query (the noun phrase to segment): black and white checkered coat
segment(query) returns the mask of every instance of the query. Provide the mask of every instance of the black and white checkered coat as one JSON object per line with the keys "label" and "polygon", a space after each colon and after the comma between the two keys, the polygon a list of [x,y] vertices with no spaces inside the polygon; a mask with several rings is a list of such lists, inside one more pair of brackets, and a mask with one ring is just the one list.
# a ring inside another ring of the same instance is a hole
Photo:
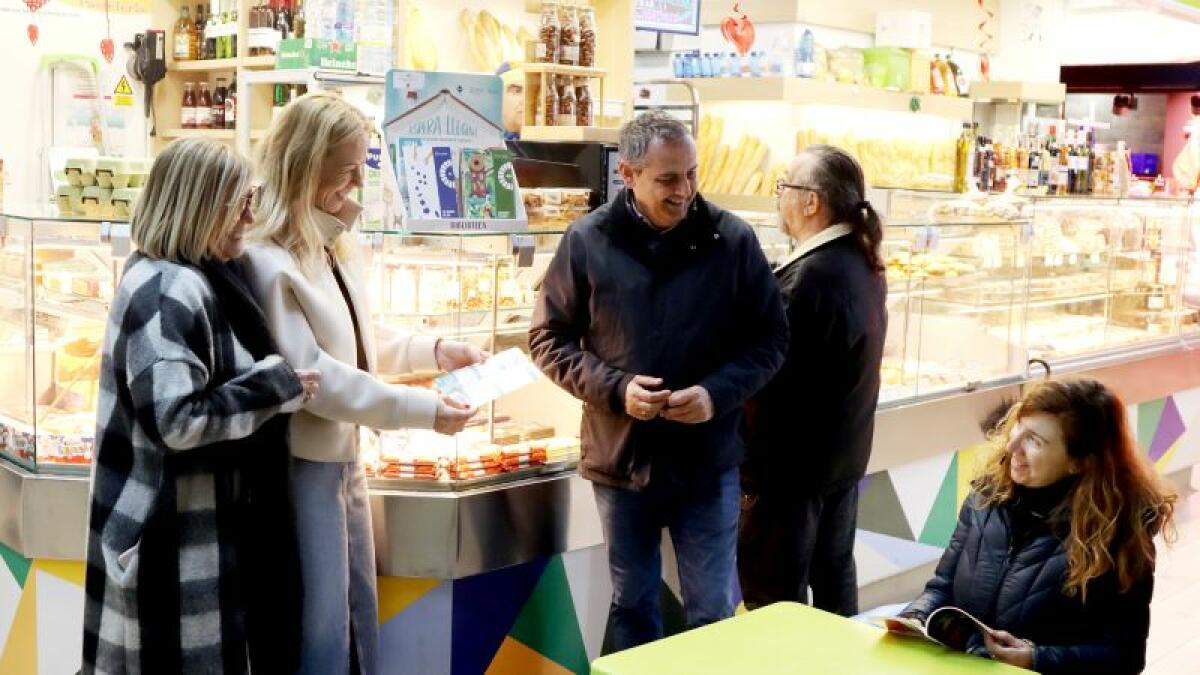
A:
{"label": "black and white checkered coat", "polygon": [[247,671],[245,619],[238,588],[229,582],[237,563],[231,530],[237,530],[240,475],[237,461],[230,461],[230,452],[247,450],[237,445],[278,414],[300,408],[302,388],[293,370],[278,355],[255,360],[235,335],[211,284],[199,269],[136,255],[130,257],[111,308],[104,345],[97,424],[97,452],[93,472],[87,566],[83,667],[85,673],[223,673]]}

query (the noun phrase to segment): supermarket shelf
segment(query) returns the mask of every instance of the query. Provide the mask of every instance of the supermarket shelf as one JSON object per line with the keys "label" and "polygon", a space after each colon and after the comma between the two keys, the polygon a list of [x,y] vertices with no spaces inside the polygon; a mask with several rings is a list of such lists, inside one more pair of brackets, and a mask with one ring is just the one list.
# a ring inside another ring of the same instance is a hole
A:
{"label": "supermarket shelf", "polygon": [[970,85],[970,95],[975,101],[984,102],[1006,102],[1010,103],[1027,102],[1055,104],[1060,104],[1064,102],[1066,93],[1066,85],[1062,83],[1045,83],[1006,81],[993,81],[991,82],[975,82]]}
{"label": "supermarket shelf", "polygon": [[257,56],[245,57],[240,60],[243,67],[256,69],[261,68],[272,69],[275,67],[276,55],[267,55],[265,56]]}
{"label": "supermarket shelf", "polygon": [[603,127],[555,126],[524,126],[521,131],[521,139],[527,141],[566,142],[584,142],[617,144],[619,140],[619,129]]}
{"label": "supermarket shelf", "polygon": [[607,76],[607,70],[596,68],[545,63],[527,63],[522,67],[527,74],[539,74],[543,73],[574,77],[595,78],[602,78]]}
{"label": "supermarket shelf", "polygon": [[[702,107],[705,103],[770,101],[802,105],[825,105],[898,112],[913,112],[913,100],[917,102],[917,112],[966,121],[973,118],[973,101],[965,98],[904,93],[864,86],[800,78],[763,77],[759,78],[696,78],[686,80],[696,87]],[[680,94],[672,93],[670,101],[675,104],[685,102]]]}
{"label": "supermarket shelf", "polygon": [[171,61],[168,65],[168,70],[172,72],[198,72],[221,71],[235,70],[240,64],[240,59],[234,58],[228,58],[226,59],[217,59],[186,61]]}
{"label": "supermarket shelf", "polygon": [[708,194],[703,195],[706,200],[722,208],[730,211],[773,212],[777,211],[777,199],[773,196],[768,197],[752,195]]}
{"label": "supermarket shelf", "polygon": [[[259,70],[245,73],[241,81],[249,85],[262,84],[298,84],[311,85],[315,82],[324,82],[344,84],[383,85],[386,79],[381,76],[362,75],[353,72],[310,68],[309,69]],[[275,57],[252,57],[262,59]]]}
{"label": "supermarket shelf", "polygon": [[961,308],[957,313],[965,314],[982,313],[1003,309],[1040,308],[1050,307],[1067,304],[1074,304],[1104,300],[1109,300],[1110,294],[1106,292],[1037,299],[1032,299],[1025,303],[1020,297],[1016,297],[1010,301],[989,302],[970,302],[944,298],[933,298],[931,301]]}
{"label": "supermarket shelf", "polygon": [[[34,312],[69,320],[91,320],[103,323],[107,321],[109,308],[107,302],[92,298],[76,297],[53,293],[43,289],[34,294]],[[0,284],[0,295],[9,298],[11,306],[23,306],[25,299],[23,289],[19,284],[15,285],[4,279]]]}
{"label": "supermarket shelf", "polygon": [[[207,138],[216,140],[233,141],[236,137],[236,130],[230,129],[187,129],[177,128],[158,131],[158,137],[166,139],[191,138]],[[265,135],[265,130],[251,130],[251,138],[256,141]]]}

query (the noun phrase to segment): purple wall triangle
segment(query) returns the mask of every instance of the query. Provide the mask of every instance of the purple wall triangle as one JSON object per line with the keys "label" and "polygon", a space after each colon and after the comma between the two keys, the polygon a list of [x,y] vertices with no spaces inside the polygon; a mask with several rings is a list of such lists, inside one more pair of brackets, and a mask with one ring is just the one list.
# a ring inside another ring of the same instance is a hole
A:
{"label": "purple wall triangle", "polygon": [[1151,460],[1157,462],[1183,434],[1185,430],[1183,421],[1173,397],[1168,397],[1149,449],[1149,456]]}

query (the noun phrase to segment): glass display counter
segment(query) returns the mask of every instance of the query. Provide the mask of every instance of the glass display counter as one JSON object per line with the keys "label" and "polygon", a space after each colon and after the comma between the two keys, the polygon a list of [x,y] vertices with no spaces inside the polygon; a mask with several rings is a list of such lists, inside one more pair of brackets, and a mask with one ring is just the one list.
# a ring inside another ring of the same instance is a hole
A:
{"label": "glass display counter", "polygon": [[0,357],[6,385],[0,389],[0,455],[36,472],[86,472],[92,458],[102,343],[109,303],[128,248],[128,228],[125,224],[60,215],[55,208],[11,209],[0,217]]}

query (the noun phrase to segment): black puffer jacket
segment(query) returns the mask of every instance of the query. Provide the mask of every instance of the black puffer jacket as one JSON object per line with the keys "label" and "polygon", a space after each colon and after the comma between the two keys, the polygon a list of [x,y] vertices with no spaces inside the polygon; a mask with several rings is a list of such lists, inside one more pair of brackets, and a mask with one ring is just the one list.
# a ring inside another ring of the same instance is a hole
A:
{"label": "black puffer jacket", "polygon": [[[942,606],[957,606],[989,625],[1035,643],[1034,670],[1048,674],[1126,675],[1139,672],[1144,668],[1146,643],[1149,630],[1153,575],[1149,573],[1125,593],[1120,593],[1115,573],[1110,572],[1089,584],[1086,603],[1077,595],[1071,598],[1062,591],[1067,574],[1066,553],[1062,539],[1070,519],[1065,503],[1043,518],[1016,505],[981,507],[981,497],[973,491],[963,506],[955,532],[923,594],[903,612],[924,618]],[[973,652],[987,654],[980,644]]]}

